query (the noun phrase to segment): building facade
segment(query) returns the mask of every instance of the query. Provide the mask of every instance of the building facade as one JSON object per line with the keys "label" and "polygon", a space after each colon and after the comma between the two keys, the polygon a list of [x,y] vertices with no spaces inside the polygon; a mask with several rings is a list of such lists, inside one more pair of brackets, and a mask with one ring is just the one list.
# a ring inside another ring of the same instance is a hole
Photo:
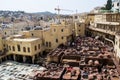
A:
{"label": "building facade", "polygon": [[112,3],[112,8],[113,12],[120,12],[120,0],[113,0]]}
{"label": "building facade", "polygon": [[26,38],[22,35],[15,35],[17,36],[8,37],[5,42],[8,52],[7,54],[13,55],[13,58],[16,62],[19,57],[16,56],[21,56],[24,63],[25,61],[26,63],[27,57],[31,57],[32,59],[32,63],[34,63],[35,57],[36,55],[37,57],[42,50],[41,51],[42,40],[41,42],[40,38],[31,38],[33,37],[29,38]]}

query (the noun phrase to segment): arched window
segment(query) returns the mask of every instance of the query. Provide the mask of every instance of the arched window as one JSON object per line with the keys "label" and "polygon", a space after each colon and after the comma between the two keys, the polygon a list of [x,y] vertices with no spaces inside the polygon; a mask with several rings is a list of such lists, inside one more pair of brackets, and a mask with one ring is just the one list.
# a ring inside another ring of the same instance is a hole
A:
{"label": "arched window", "polygon": [[26,48],[24,46],[23,48],[23,52],[26,52]]}
{"label": "arched window", "polygon": [[37,50],[37,46],[35,46],[35,52]]}
{"label": "arched window", "polygon": [[119,3],[117,3],[117,6],[119,6]]}
{"label": "arched window", "polygon": [[48,42],[46,42],[46,47],[48,47]]}
{"label": "arched window", "polygon": [[15,51],[15,47],[14,46],[12,47],[13,51]]}
{"label": "arched window", "polygon": [[9,50],[11,50],[11,46],[9,46]]}
{"label": "arched window", "polygon": [[40,44],[38,44],[38,49],[40,49]]}
{"label": "arched window", "polygon": [[30,48],[28,46],[28,52],[30,52]]}
{"label": "arched window", "polygon": [[21,45],[17,45],[18,51],[21,51],[20,46]]}

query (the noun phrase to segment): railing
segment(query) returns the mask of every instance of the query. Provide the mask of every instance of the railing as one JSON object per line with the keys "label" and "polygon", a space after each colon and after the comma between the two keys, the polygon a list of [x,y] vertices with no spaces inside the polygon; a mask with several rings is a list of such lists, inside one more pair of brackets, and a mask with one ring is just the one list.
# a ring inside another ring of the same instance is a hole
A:
{"label": "railing", "polygon": [[117,34],[116,33],[115,31],[106,30],[98,28],[92,27],[87,27],[90,29],[101,32],[106,33],[113,35]]}

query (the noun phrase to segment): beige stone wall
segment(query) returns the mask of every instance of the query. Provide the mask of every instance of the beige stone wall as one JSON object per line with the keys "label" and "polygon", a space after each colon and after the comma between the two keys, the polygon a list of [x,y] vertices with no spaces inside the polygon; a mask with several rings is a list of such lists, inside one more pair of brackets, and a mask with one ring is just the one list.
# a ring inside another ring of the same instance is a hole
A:
{"label": "beige stone wall", "polygon": [[[6,42],[8,49],[8,53],[13,54],[23,55],[32,56],[40,52],[41,52],[41,47],[42,43],[40,39],[33,41],[27,41],[29,42],[25,41],[27,42],[21,41],[23,42],[19,41],[15,41],[10,39],[8,40],[6,40]],[[20,45],[20,51],[18,51],[18,49],[17,45]],[[23,50],[23,47],[27,48],[26,49],[26,51]],[[38,47],[39,43],[40,45],[40,50]],[[15,50],[13,50],[13,45],[15,48]],[[36,45],[37,49],[35,51],[35,47]],[[31,51],[28,51],[28,47],[30,50]]]}
{"label": "beige stone wall", "polygon": [[25,36],[26,37],[37,37],[42,38],[43,31],[41,30],[32,30],[30,31],[21,31],[20,34]]}
{"label": "beige stone wall", "polygon": [[94,23],[95,15],[96,14],[88,14],[87,17],[86,22],[85,20],[85,24]]}
{"label": "beige stone wall", "polygon": [[85,23],[75,23],[75,32],[76,36],[85,36]]}
{"label": "beige stone wall", "polygon": [[45,44],[41,46],[45,49],[42,50],[47,49],[54,49],[59,46],[59,45],[63,43],[64,45],[68,40],[67,39],[69,38],[66,38],[72,35],[72,32],[73,26],[69,25],[61,24],[57,25],[53,24],[49,27],[51,28],[47,30],[40,30],[26,31],[21,32],[22,35],[25,35],[25,37],[40,37],[38,38],[42,39],[42,44]]}
{"label": "beige stone wall", "polygon": [[0,51],[3,51],[3,44],[2,37],[0,37]]}
{"label": "beige stone wall", "polygon": [[47,30],[43,31],[43,38],[44,44],[46,49],[54,49],[60,45],[61,44],[66,44],[67,40],[68,42],[68,37],[72,35],[72,26],[63,24],[59,24],[59,25],[52,24],[50,27],[50,30]]}

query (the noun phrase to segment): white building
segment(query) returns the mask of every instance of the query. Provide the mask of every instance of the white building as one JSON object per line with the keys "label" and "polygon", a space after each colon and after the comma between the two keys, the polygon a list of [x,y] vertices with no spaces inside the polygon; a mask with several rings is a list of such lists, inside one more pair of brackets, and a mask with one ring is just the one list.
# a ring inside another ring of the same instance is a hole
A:
{"label": "white building", "polygon": [[112,3],[112,11],[115,12],[120,12],[120,0],[113,0]]}

